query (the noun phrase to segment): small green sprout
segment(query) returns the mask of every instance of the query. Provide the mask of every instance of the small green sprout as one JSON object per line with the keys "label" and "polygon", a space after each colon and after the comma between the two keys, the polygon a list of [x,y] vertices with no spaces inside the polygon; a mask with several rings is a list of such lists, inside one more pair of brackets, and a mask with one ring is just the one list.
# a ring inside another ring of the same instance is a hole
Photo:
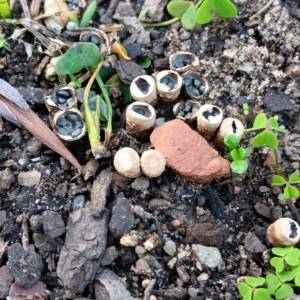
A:
{"label": "small green sprout", "polygon": [[6,23],[14,25],[17,23],[17,19],[13,18],[6,18],[5,21]]}
{"label": "small green sprout", "polygon": [[147,56],[140,56],[142,57],[138,57],[137,60],[137,64],[143,68],[146,69],[149,67],[150,67],[151,63],[152,63],[151,59]]}
{"label": "small green sprout", "polygon": [[287,246],[283,248],[282,247],[278,247],[272,248],[272,254],[277,255],[270,260],[270,265],[274,267],[276,272],[276,273],[280,273],[284,271],[285,265],[286,264],[294,267],[298,265],[299,265],[300,251],[298,248],[294,248],[293,246]]}
{"label": "small green sprout", "polygon": [[7,44],[6,40],[2,34],[1,33],[0,31],[0,48],[3,48],[10,52],[12,52],[12,51],[8,45]]}
{"label": "small green sprout", "polygon": [[294,198],[298,198],[299,196],[299,189],[294,186],[295,184],[299,184],[300,182],[300,178],[298,173],[295,172],[290,175],[288,180],[286,180],[283,176],[279,175],[274,175],[272,178],[272,185],[279,186],[285,186],[284,191],[284,198],[287,199]]}
{"label": "small green sprout", "polygon": [[[195,26],[197,24],[203,25],[209,23],[217,15],[224,18],[235,18],[237,15],[237,10],[234,4],[229,0],[199,0],[195,5],[192,1],[177,0],[173,0],[168,4],[167,9],[170,15],[175,18],[162,22],[152,23],[146,23],[142,22],[145,27],[158,27],[167,26],[179,21],[180,21],[183,27],[188,30],[192,30]],[[140,18],[145,16],[145,14],[149,15],[149,11],[145,10],[140,16]]]}
{"label": "small green sprout", "polygon": [[257,134],[252,140],[251,143],[252,147],[256,148],[261,147],[265,145],[272,149],[276,149],[278,146],[278,140],[276,136],[272,131],[273,130],[284,133],[287,133],[288,131],[280,128],[278,124],[278,117],[270,117],[268,120],[264,113],[259,113],[256,117],[254,121],[253,126],[252,128],[245,129],[246,132],[260,130],[260,129],[264,129],[261,133]]}
{"label": "small green sprout", "polygon": [[168,12],[174,17],[179,18],[181,22],[183,27],[188,30],[193,29],[196,23],[201,25],[209,23],[213,19],[216,14],[224,18],[233,18],[237,16],[237,10],[233,3],[229,0],[199,0],[194,6],[193,2],[177,0],[169,3],[167,7]]}
{"label": "small green sprout", "polygon": [[243,300],[269,300],[271,296],[270,292],[264,287],[266,282],[266,278],[260,277],[256,278],[251,276],[247,276],[245,279],[245,282],[243,282],[239,283],[237,287],[240,294],[242,296]]}
{"label": "small green sprout", "polygon": [[247,103],[244,103],[243,106],[243,112],[245,116],[246,114],[246,117],[249,113],[249,107]]}
{"label": "small green sprout", "polygon": [[77,88],[81,88],[81,84],[80,80],[78,80],[76,76],[72,74],[68,74],[72,82],[74,83]]}
{"label": "small green sprout", "polygon": [[7,0],[0,0],[0,17],[5,18],[3,19],[7,18],[11,18],[12,14],[10,8],[9,1]]}
{"label": "small green sprout", "polygon": [[85,10],[80,22],[79,27],[80,28],[85,28],[87,27],[89,23],[92,18],[92,17],[96,10],[97,6],[97,1],[93,0],[95,1],[90,2],[90,3]]}
{"label": "small green sprout", "polygon": [[232,134],[227,134],[224,138],[224,143],[227,148],[231,149],[230,156],[233,161],[231,163],[231,169],[234,173],[238,174],[242,174],[246,172],[248,168],[248,162],[244,159],[247,157],[251,154],[251,150],[250,148],[246,148],[240,147],[240,140],[236,135],[231,133]]}
{"label": "small green sprout", "polygon": [[262,277],[257,278],[249,276],[246,277],[244,282],[239,283],[237,287],[240,295],[242,296],[243,300],[269,300],[271,296],[277,300],[281,300],[285,299],[290,295],[294,293],[294,287],[300,287],[300,250],[292,246],[287,246],[285,247],[274,247],[271,251],[274,256],[270,261],[270,265],[274,267],[275,274],[269,273],[266,278]]}

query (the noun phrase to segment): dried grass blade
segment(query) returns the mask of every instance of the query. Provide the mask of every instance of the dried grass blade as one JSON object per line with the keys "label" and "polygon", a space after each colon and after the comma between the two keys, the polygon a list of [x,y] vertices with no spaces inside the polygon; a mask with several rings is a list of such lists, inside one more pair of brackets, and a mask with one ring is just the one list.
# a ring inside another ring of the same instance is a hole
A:
{"label": "dried grass blade", "polygon": [[29,105],[27,103],[21,96],[17,90],[4,80],[0,79],[0,94],[16,104],[20,107],[26,110],[29,109]]}
{"label": "dried grass blade", "polygon": [[9,99],[0,95],[0,101],[6,105],[14,116],[15,116],[19,123],[31,133],[45,145],[65,158],[75,167],[78,169],[78,174],[72,179],[78,178],[82,173],[82,168],[78,161],[59,139],[31,109],[26,110],[20,107]]}

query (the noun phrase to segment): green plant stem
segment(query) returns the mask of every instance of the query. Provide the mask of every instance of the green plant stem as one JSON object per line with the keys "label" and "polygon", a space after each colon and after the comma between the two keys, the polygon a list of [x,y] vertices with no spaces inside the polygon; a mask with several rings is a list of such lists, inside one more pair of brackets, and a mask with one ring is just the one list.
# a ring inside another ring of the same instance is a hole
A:
{"label": "green plant stem", "polygon": [[169,20],[161,22],[153,23],[148,23],[142,22],[143,26],[146,27],[155,27],[168,26],[181,20],[179,19],[181,18],[174,17],[176,18],[173,18]]}
{"label": "green plant stem", "polygon": [[107,126],[105,132],[105,144],[106,146],[109,141],[111,136],[112,128],[112,107],[108,92],[99,74],[97,74],[96,79],[97,82],[101,90],[105,100],[107,107],[108,112],[107,115]]}
{"label": "green plant stem", "polygon": [[79,28],[83,28],[87,27],[88,24],[92,18],[93,15],[96,10],[97,6],[97,2],[96,1],[92,1],[86,9],[83,15],[79,25]]}
{"label": "green plant stem", "polygon": [[[89,80],[84,92],[84,114],[90,143],[92,151],[93,154],[96,159],[101,157],[106,152],[105,147],[104,148],[101,144],[100,137],[100,126],[99,117],[98,115],[95,117],[96,112],[92,112],[90,108],[89,109],[88,97],[90,90],[91,87],[103,63],[104,62],[100,62],[93,73],[93,74]],[[99,100],[101,99],[96,99]]]}
{"label": "green plant stem", "polygon": [[12,52],[12,49],[8,46],[6,44],[3,46],[7,51]]}
{"label": "green plant stem", "polygon": [[202,0],[198,1],[194,8],[196,9],[196,8],[200,7],[200,5],[206,0]]}
{"label": "green plant stem", "polygon": [[[155,27],[168,26],[177,22],[181,19],[176,17],[169,20],[163,22],[151,23],[141,22],[144,27]],[[115,24],[107,27],[105,26],[101,27],[100,25],[100,29],[104,30],[105,31],[109,31],[119,30],[124,28],[124,25],[122,24]]]}
{"label": "green plant stem", "polygon": [[[298,224],[300,224],[300,215],[292,200],[290,199],[286,199],[287,203],[295,218]],[[274,154],[276,165],[276,173],[280,175],[287,181],[287,179],[283,173],[281,169],[279,164],[279,160],[278,156],[277,149],[272,149]]]}

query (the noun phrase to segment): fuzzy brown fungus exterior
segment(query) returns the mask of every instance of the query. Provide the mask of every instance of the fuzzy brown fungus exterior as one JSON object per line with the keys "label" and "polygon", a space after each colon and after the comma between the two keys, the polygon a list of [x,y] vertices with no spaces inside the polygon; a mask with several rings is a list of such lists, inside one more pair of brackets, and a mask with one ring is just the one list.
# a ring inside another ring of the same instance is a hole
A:
{"label": "fuzzy brown fungus exterior", "polygon": [[163,172],[165,169],[166,164],[166,160],[162,153],[156,150],[152,149],[151,149],[144,152],[141,157],[141,167],[142,171],[146,176],[154,178],[160,176]]}
{"label": "fuzzy brown fungus exterior", "polygon": [[285,246],[294,245],[298,243],[300,239],[300,228],[297,222],[289,218],[280,218],[268,227],[267,232],[267,238],[268,242],[274,246]]}

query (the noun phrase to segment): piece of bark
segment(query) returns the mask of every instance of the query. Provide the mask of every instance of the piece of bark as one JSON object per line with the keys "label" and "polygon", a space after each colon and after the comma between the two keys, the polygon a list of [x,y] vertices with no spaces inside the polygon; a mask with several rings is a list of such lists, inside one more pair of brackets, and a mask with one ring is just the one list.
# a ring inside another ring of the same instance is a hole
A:
{"label": "piece of bark", "polygon": [[186,240],[184,240],[188,243],[195,243],[203,245],[208,246],[220,247],[223,242],[227,239],[229,235],[229,231],[227,226],[221,223],[220,224],[208,222],[201,222],[203,223],[189,225],[186,232]]}
{"label": "piece of bark", "polygon": [[23,287],[28,288],[30,287],[39,280],[43,266],[42,258],[40,254],[36,253],[34,249],[34,245],[29,245],[27,252],[23,248],[21,244],[17,243],[8,247],[7,253],[8,255],[8,261],[7,265],[11,272],[17,284]]}
{"label": "piece of bark", "polygon": [[58,276],[67,288],[76,293],[82,293],[88,283],[94,279],[96,272],[100,266],[101,260],[106,248],[108,220],[108,210],[104,209],[106,195],[110,185],[112,176],[111,172],[104,170],[98,176],[96,180],[98,185],[97,192],[92,190],[91,201],[93,203],[85,208],[81,208],[71,213],[68,222],[65,244],[62,248],[58,262],[57,271]]}
{"label": "piece of bark", "polygon": [[114,259],[118,257],[118,252],[115,247],[116,246],[111,246],[107,248],[106,249],[101,260],[101,266],[103,266],[110,265],[114,260]]}
{"label": "piece of bark", "polygon": [[[93,183],[91,194],[91,209],[95,209],[95,213],[99,213],[99,215],[104,208],[106,204],[106,198],[107,190],[112,180],[112,172],[108,171],[102,171],[96,178]],[[107,186],[107,188],[103,187]]]}
{"label": "piece of bark", "polygon": [[120,238],[131,230],[134,225],[134,216],[132,211],[131,210],[130,201],[124,197],[120,196],[119,196],[116,201],[115,205],[112,209],[112,215],[109,224],[109,228],[111,232],[115,238]]}
{"label": "piece of bark", "polygon": [[95,298],[98,300],[105,300],[110,299],[109,296],[108,292],[106,290],[104,285],[98,282],[97,283],[96,282],[94,286],[95,292]]}

